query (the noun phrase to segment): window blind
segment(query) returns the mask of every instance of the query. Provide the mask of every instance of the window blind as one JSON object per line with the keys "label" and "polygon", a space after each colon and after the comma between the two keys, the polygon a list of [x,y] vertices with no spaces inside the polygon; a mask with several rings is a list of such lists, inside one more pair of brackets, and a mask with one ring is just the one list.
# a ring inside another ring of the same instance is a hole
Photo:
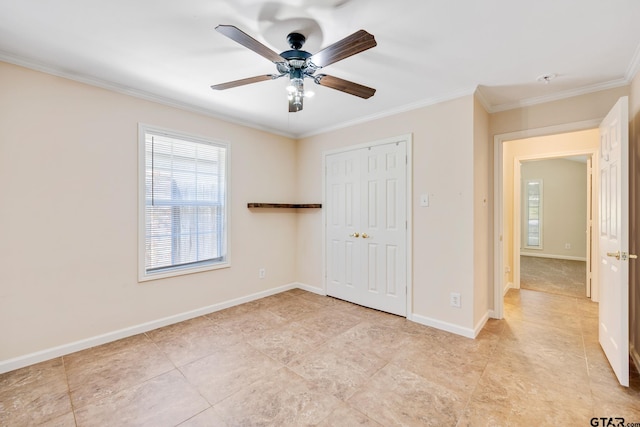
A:
{"label": "window blind", "polygon": [[226,262],[226,146],[213,143],[146,131],[145,140],[145,272],[150,273],[208,265]]}

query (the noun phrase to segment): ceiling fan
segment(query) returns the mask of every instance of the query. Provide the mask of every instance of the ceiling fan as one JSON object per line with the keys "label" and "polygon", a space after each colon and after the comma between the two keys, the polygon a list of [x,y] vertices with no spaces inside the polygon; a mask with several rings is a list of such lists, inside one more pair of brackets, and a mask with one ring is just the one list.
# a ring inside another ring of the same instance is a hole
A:
{"label": "ceiling fan", "polygon": [[301,49],[306,40],[305,36],[297,32],[290,33],[287,37],[291,49],[278,54],[236,27],[231,25],[218,25],[215,29],[220,33],[271,61],[276,65],[278,74],[267,74],[228,82],[210,86],[215,90],[222,90],[263,81],[277,79],[288,75],[290,82],[288,87],[289,113],[303,110],[304,87],[303,82],[305,78],[310,78],[317,84],[337,90],[366,99],[374,95],[375,89],[342,79],[324,74],[314,74],[320,69],[341,60],[371,48],[377,45],[373,35],[363,30],[358,31],[312,55],[308,52]]}

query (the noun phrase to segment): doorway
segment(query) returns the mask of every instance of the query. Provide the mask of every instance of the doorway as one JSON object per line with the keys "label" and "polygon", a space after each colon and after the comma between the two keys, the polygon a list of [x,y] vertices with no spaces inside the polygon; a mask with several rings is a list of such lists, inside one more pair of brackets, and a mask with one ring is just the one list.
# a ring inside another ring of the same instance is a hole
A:
{"label": "doorway", "polygon": [[514,174],[514,192],[519,193],[515,195],[514,200],[514,233],[520,237],[519,244],[514,245],[515,276],[513,287],[585,299],[590,297],[592,272],[590,250],[593,237],[592,226],[594,211],[592,200],[597,196],[592,185],[592,159],[590,154],[566,157],[547,157],[531,159],[520,159]]}
{"label": "doorway", "polygon": [[405,317],[410,311],[410,226],[409,216],[411,211],[410,182],[411,173],[410,150],[410,136],[405,136],[341,149],[325,153],[324,201],[325,251],[325,291],[327,295]]}
{"label": "doorway", "polygon": [[[519,282],[519,259],[514,256],[516,247],[520,247],[520,230],[515,230],[519,221],[514,221],[514,175],[519,167],[520,161],[541,158],[553,158],[575,156],[590,156],[594,159],[599,145],[598,120],[589,121],[498,135],[494,136],[494,207],[496,214],[494,218],[494,247],[496,248],[494,260],[494,272],[496,283],[494,295],[494,308],[493,317],[501,319],[504,315],[503,308],[503,299],[505,292]],[[592,298],[597,302],[597,274],[592,274]],[[597,253],[596,247],[589,247],[590,254]],[[597,180],[593,179],[594,184],[597,188]],[[597,221],[593,221],[593,225],[597,227]],[[592,269],[597,265],[592,262]]]}

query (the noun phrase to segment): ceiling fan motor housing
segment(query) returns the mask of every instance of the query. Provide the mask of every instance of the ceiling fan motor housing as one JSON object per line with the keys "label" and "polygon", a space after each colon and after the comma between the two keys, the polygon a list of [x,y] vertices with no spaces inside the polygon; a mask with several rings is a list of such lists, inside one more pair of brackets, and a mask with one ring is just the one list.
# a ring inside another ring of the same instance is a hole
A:
{"label": "ceiling fan motor housing", "polygon": [[287,38],[288,42],[292,49],[297,50],[301,49],[301,48],[304,44],[306,42],[306,38],[305,36],[301,34],[296,32],[291,32],[293,33],[288,34]]}

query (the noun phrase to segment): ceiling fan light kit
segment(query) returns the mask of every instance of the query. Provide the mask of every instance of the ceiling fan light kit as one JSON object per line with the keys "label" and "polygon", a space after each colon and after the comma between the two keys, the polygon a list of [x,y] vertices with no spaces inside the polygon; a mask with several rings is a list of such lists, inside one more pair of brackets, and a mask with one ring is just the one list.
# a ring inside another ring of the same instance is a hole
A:
{"label": "ceiling fan light kit", "polygon": [[267,80],[272,80],[287,76],[289,80],[287,91],[289,103],[289,112],[297,112],[303,110],[303,98],[312,96],[313,92],[304,90],[304,79],[309,78],[319,85],[331,88],[352,95],[367,99],[375,94],[375,89],[339,78],[321,74],[315,74],[319,69],[369,49],[377,45],[374,36],[363,30],[358,31],[314,54],[301,50],[306,40],[305,35],[295,32],[288,34],[287,38],[291,49],[278,54],[236,27],[231,25],[217,25],[216,31],[264,57],[275,64],[278,74],[269,74],[242,79],[210,86],[215,90],[223,90]]}

